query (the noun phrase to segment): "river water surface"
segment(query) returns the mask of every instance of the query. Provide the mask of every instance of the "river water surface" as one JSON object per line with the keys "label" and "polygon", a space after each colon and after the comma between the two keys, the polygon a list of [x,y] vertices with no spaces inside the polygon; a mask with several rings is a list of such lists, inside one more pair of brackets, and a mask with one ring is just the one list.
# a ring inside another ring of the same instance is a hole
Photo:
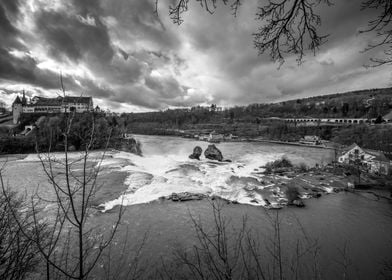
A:
{"label": "river water surface", "polygon": [[[392,204],[386,200],[377,200],[374,196],[364,193],[335,193],[325,194],[321,198],[306,200],[306,208],[287,207],[280,210],[267,210],[259,204],[252,203],[252,199],[259,199],[262,194],[258,190],[263,189],[261,170],[265,163],[285,156],[296,164],[303,163],[312,166],[331,162],[334,151],[321,149],[261,143],[223,143],[217,144],[224,157],[233,161],[219,164],[206,160],[203,155],[201,161],[187,159],[197,144],[205,151],[209,143],[173,137],[147,136],[136,135],[142,145],[143,157],[121,152],[109,153],[109,157],[103,161],[106,189],[109,195],[102,196],[102,204],[107,212],[98,212],[92,216],[92,224],[101,226],[107,229],[117,217],[118,204],[122,203],[127,206],[122,221],[122,227],[116,238],[118,246],[126,239],[129,252],[134,252],[133,245],[139,244],[144,234],[148,233],[148,239],[143,251],[150,271],[159,266],[160,260],[169,260],[173,250],[181,246],[188,248],[197,243],[190,215],[202,220],[207,229],[213,229],[213,218],[210,201],[206,200],[182,202],[175,202],[157,199],[175,192],[187,191],[210,194],[240,202],[240,204],[225,204],[224,214],[230,221],[230,227],[239,228],[245,215],[249,227],[254,229],[258,240],[265,245],[273,239],[275,233],[270,219],[278,213],[281,224],[282,252],[284,259],[290,260],[298,241],[305,245],[309,240],[317,241],[317,256],[303,259],[311,265],[317,260],[324,279],[385,279],[381,273],[385,267],[385,263],[392,264]],[[10,162],[6,178],[10,185],[21,186],[27,189],[35,179],[45,183],[45,175],[38,172],[41,167],[35,155],[30,155],[24,159]],[[120,179],[121,188],[115,187]],[[289,266],[289,261],[285,262],[285,269]],[[110,174],[117,177],[110,179]]]}
{"label": "river water surface", "polygon": [[[229,142],[217,144],[218,148],[222,151],[224,158],[232,161],[223,163],[207,160],[202,154],[201,161],[188,159],[196,145],[200,146],[204,151],[209,143],[174,137],[144,136],[138,135],[138,140],[142,142],[143,157],[125,153],[114,154],[112,159],[104,160],[103,165],[110,166],[119,160],[128,160],[131,164],[121,169],[130,173],[127,182],[129,189],[127,194],[105,204],[106,211],[121,203],[127,205],[150,202],[163,196],[167,196],[174,192],[184,192],[201,193],[216,196],[243,204],[264,205],[266,196],[263,192],[274,184],[263,180],[262,168],[266,163],[286,156],[295,164],[303,163],[311,167],[317,164],[325,164],[332,161],[333,151],[322,149],[249,142]],[[279,188],[271,190],[270,191],[280,192]]]}
{"label": "river water surface", "polygon": [[[108,210],[121,202],[128,206],[124,219],[129,226],[128,239],[136,240],[144,232],[149,232],[149,241],[145,251],[151,260],[161,255],[168,255],[174,245],[180,243],[186,247],[194,244],[194,232],[191,228],[190,214],[197,216],[212,228],[211,204],[207,201],[193,201],[182,203],[176,203],[168,201],[157,201],[158,197],[169,194],[174,191],[192,191],[214,193],[226,198],[235,199],[242,204],[227,204],[224,211],[234,228],[241,225],[243,216],[248,216],[248,225],[257,231],[262,243],[271,239],[274,233],[270,217],[276,215],[276,210],[266,210],[262,207],[252,206],[243,189],[249,190],[249,181],[257,186],[257,181],[243,179],[248,177],[260,179],[257,173],[266,162],[285,156],[295,163],[305,163],[309,166],[328,163],[333,159],[333,151],[311,148],[260,143],[222,143],[217,145],[225,158],[231,159],[232,163],[217,165],[209,162],[202,156],[202,161],[189,160],[188,156],[196,145],[202,146],[203,152],[209,143],[173,137],[145,136],[136,136],[142,144],[143,158],[122,154],[116,158],[127,158],[135,165],[124,167],[130,174],[127,182],[132,190],[120,199],[109,201],[105,204]],[[279,211],[281,221],[283,253],[287,258],[291,255],[298,240],[304,242],[309,238],[317,242],[319,250],[318,261],[325,279],[386,279],[382,273],[386,263],[392,263],[392,204],[385,200],[377,200],[374,196],[363,193],[356,194],[343,192],[324,195],[319,199],[306,200],[306,208],[285,208]],[[240,178],[233,184],[233,176]],[[104,219],[105,213],[100,217]]]}

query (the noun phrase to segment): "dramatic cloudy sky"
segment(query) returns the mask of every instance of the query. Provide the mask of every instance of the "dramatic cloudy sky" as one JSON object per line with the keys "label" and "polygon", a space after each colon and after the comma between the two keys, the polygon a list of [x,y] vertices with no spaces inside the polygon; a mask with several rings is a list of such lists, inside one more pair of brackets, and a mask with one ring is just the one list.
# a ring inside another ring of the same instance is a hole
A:
{"label": "dramatic cloudy sky", "polygon": [[181,26],[173,25],[168,15],[168,6],[173,0],[159,0],[159,18],[153,13],[155,0],[0,0],[0,99],[9,104],[23,88],[29,96],[35,95],[56,96],[59,92],[59,75],[60,71],[68,94],[93,96],[95,104],[117,111],[144,111],[215,103],[226,106],[278,101],[287,99],[360,89],[390,86],[392,81],[390,66],[367,69],[363,66],[374,53],[360,53],[373,38],[369,35],[358,35],[358,30],[366,25],[368,18],[374,15],[371,11],[360,11],[359,0],[335,0],[335,5],[330,8],[324,6],[320,8],[323,22],[322,32],[332,34],[316,56],[307,55],[304,64],[298,66],[293,57],[289,57],[281,68],[266,55],[258,56],[252,42],[252,33],[257,30],[258,23],[254,21],[256,6],[264,1],[248,0],[241,7],[238,15],[235,19],[228,8],[219,6],[214,15],[209,15],[196,4],[192,4],[188,13],[184,17],[185,21]]}

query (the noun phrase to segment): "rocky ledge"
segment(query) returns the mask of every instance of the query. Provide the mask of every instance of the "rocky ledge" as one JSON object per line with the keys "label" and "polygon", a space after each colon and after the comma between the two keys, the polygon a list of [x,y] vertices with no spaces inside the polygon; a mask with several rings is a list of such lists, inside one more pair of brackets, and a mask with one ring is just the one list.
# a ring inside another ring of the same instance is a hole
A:
{"label": "rocky ledge", "polygon": [[173,193],[165,198],[176,202],[180,202],[194,200],[201,200],[209,196],[199,193],[192,193],[186,192],[182,192],[180,193]]}

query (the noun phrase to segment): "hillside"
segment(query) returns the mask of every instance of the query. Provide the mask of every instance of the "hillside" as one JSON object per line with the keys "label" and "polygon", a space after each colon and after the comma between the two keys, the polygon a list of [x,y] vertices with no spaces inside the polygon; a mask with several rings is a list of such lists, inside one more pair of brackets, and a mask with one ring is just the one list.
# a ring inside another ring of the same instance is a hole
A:
{"label": "hillside", "polygon": [[268,104],[272,107],[269,111],[271,114],[282,115],[282,113],[286,115],[294,115],[297,117],[304,117],[308,116],[315,117],[332,117],[365,118],[374,118],[388,114],[392,109],[392,88],[383,88],[381,89],[372,89],[325,95],[287,101],[274,104]]}
{"label": "hillside", "polygon": [[331,117],[342,118],[375,118],[388,115],[392,110],[392,88],[385,89],[374,89],[312,97],[269,104],[253,104],[246,106],[238,106],[219,111],[214,104],[210,107],[194,107],[190,109],[172,109],[156,112],[123,114],[115,120],[127,131],[131,133],[163,135],[192,135],[214,131],[218,133],[249,137],[261,137],[265,139],[284,141],[297,141],[305,135],[318,135],[323,139],[335,141],[342,144],[349,144],[356,142],[364,147],[392,151],[390,143],[392,128],[391,124],[374,126],[362,125],[347,125],[337,126],[333,124],[306,126],[295,126],[273,118],[287,118],[302,117],[325,118]]}
{"label": "hillside", "polygon": [[261,118],[280,117],[284,118],[299,117],[330,118],[375,118],[389,114],[392,110],[392,88],[386,88],[384,89],[373,89],[327,95],[287,101],[276,103],[271,103],[251,104],[247,106],[238,106],[226,109],[222,111],[216,111],[214,105],[210,107],[194,107],[190,109],[178,109],[155,112],[127,114],[123,114],[129,121],[133,121],[147,123],[153,122],[168,123],[178,126],[189,123],[193,124],[208,123],[220,123],[228,121],[255,122],[256,118],[263,119]]}

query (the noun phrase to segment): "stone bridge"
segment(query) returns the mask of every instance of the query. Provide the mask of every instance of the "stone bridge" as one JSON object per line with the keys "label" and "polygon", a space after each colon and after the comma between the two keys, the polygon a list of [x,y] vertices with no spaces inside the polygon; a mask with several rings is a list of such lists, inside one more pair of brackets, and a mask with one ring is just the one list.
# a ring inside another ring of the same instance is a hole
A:
{"label": "stone bridge", "polygon": [[[317,123],[338,124],[365,124],[363,123],[370,124],[374,124],[376,119],[356,118],[285,118],[284,121],[291,123]],[[387,121],[390,122],[390,120]]]}

